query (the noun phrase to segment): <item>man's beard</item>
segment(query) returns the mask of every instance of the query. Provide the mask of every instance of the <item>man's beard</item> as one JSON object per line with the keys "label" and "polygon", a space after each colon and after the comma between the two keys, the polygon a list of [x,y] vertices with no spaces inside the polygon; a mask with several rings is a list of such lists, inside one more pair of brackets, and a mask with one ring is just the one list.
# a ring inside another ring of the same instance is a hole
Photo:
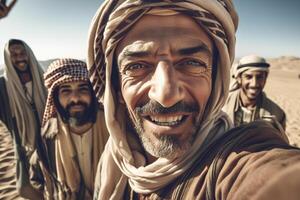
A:
{"label": "man's beard", "polygon": [[[180,102],[169,108],[165,108],[158,103],[154,101],[149,101],[148,103],[140,107],[135,108],[134,113],[135,111],[135,118],[138,120],[131,120],[136,131],[141,141],[144,148],[147,152],[153,156],[158,157],[162,157],[172,159],[176,158],[184,154],[188,150],[190,149],[196,136],[197,131],[200,125],[200,121],[199,116],[193,120],[193,125],[190,129],[191,134],[188,139],[183,142],[175,135],[159,135],[154,132],[150,133],[158,140],[154,141],[152,140],[149,134],[145,133],[143,125],[143,117],[141,117],[143,113],[147,113],[147,115],[152,114],[150,115],[157,114],[169,114],[181,112],[194,113],[199,111],[199,107],[196,103],[191,104]],[[131,115],[131,119],[133,118]]]}
{"label": "man's beard", "polygon": [[[90,122],[93,122],[92,113],[93,113],[93,109],[96,109],[94,108],[93,108],[92,104],[88,105],[87,103],[80,101],[76,103],[72,102],[65,107],[67,108],[62,108],[58,109],[64,123],[68,123],[71,126],[80,126]],[[80,111],[71,113],[70,111],[72,106],[77,106],[75,105],[80,105],[84,107],[83,111]]]}

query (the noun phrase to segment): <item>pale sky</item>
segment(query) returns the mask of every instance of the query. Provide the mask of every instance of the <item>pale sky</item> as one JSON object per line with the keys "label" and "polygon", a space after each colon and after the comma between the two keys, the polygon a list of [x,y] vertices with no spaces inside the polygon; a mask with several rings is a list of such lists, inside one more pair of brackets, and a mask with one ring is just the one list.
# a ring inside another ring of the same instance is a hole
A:
{"label": "pale sky", "polygon": [[[18,0],[14,8],[8,16],[0,21],[0,47],[2,52],[0,58],[0,64],[4,64],[3,53],[3,49],[6,42],[11,38],[16,38],[24,40],[32,49],[38,60],[45,60],[55,58],[69,57],[83,59],[86,57],[88,31],[91,20],[102,1],[98,0],[29,0]],[[300,57],[300,0],[287,0],[283,1],[273,0],[233,0],[239,15],[239,26],[237,36],[236,56],[239,57],[249,54],[258,54],[265,57],[292,56]]]}

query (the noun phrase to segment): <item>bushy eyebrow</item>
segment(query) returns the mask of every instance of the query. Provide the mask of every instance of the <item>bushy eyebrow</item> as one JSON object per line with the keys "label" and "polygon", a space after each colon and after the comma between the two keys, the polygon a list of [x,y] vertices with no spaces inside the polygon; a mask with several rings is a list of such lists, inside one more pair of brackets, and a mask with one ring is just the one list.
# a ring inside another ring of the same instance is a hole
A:
{"label": "bushy eyebrow", "polygon": [[[212,52],[211,51],[206,44],[202,43],[201,44],[196,46],[186,47],[176,50],[175,53],[176,54],[180,56],[185,56],[194,54],[199,53],[204,53],[208,55],[208,56],[212,56]],[[141,58],[151,56],[152,54],[151,50],[133,50],[125,49],[122,53],[122,54],[118,62],[119,67],[121,63],[124,59],[126,58],[124,57]]]}
{"label": "bushy eyebrow", "polygon": [[212,53],[209,49],[208,46],[203,43],[203,44],[197,46],[184,48],[177,50],[178,54],[181,55],[189,55],[197,53],[205,53],[210,56],[212,55]]}
{"label": "bushy eyebrow", "polygon": [[87,87],[88,88],[89,87],[88,83],[81,83],[83,84],[79,84],[78,87],[82,88],[83,87]]}
{"label": "bushy eyebrow", "polygon": [[59,90],[64,89],[68,89],[72,87],[69,85],[60,85],[59,88]]}
{"label": "bushy eyebrow", "polygon": [[[180,55],[188,55],[197,53],[201,53],[203,52],[211,56],[212,54],[212,53],[207,46],[208,45],[202,44],[197,46],[192,47],[188,47],[177,50],[177,53]],[[150,55],[151,53],[151,52],[146,50],[136,51],[131,51],[127,49],[123,52],[123,56],[132,57],[145,57]]]}
{"label": "bushy eyebrow", "polygon": [[[71,88],[71,86],[67,84],[68,85],[63,85],[59,86],[59,89],[66,89]],[[79,88],[88,87],[89,87],[88,83],[82,83],[78,85]]]}
{"label": "bushy eyebrow", "polygon": [[144,50],[138,51],[131,51],[127,49],[126,49],[123,54],[123,56],[132,57],[145,57],[150,55],[151,53],[152,52]]}
{"label": "bushy eyebrow", "polygon": [[141,58],[146,57],[151,55],[151,51],[149,50],[136,50],[132,51],[128,49],[125,49],[124,52],[121,53],[120,58],[117,62],[118,62],[118,66],[121,66],[122,61],[127,57],[137,58]]}

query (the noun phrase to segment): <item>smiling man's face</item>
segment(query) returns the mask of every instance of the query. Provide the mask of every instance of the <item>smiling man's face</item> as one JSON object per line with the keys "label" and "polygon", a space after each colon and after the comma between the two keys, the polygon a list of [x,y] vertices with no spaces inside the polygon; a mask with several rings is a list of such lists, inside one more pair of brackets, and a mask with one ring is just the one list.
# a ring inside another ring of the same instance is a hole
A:
{"label": "smiling man's face", "polygon": [[9,46],[10,56],[11,54],[11,59],[13,66],[19,70],[20,71],[26,71],[28,66],[28,56],[26,52],[25,47],[21,44],[13,44]]}
{"label": "smiling man's face", "polygon": [[58,110],[60,111],[60,115],[64,118],[69,122],[73,122],[78,126],[83,125],[89,122],[90,119],[91,109],[97,109],[91,107],[92,98],[91,89],[87,81],[76,81],[72,82],[68,82],[63,84],[58,87],[58,100],[59,105],[55,105],[60,107]]}
{"label": "smiling man's face", "polygon": [[246,99],[249,101],[255,101],[261,94],[264,88],[267,78],[267,72],[258,70],[249,70],[244,72],[238,77],[238,81],[241,87],[241,95]]}
{"label": "smiling man's face", "polygon": [[117,48],[116,53],[120,75],[121,95],[125,102],[131,119],[136,131],[139,136],[146,151],[151,155],[155,157],[163,157],[171,159],[178,157],[187,151],[191,146],[193,142],[209,97],[211,92],[212,61],[213,49],[212,41],[201,27],[190,18],[180,14],[169,16],[153,16],[147,15],[140,19],[121,42]]}

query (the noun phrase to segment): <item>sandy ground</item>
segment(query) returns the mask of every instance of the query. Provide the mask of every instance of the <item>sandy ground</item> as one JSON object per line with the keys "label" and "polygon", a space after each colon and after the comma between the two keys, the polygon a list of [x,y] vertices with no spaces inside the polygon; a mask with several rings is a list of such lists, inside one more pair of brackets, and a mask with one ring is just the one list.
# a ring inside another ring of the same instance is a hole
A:
{"label": "sandy ground", "polygon": [[[285,111],[287,115],[287,134],[292,145],[300,147],[300,76],[300,59],[289,57],[281,57],[281,58],[269,60],[271,64],[269,78],[267,82],[265,90],[268,96],[281,106]],[[9,133],[0,121],[0,200],[16,199],[20,199],[16,193],[15,186],[15,164],[13,148],[13,144]]]}
{"label": "sandy ground", "polygon": [[281,57],[283,58],[269,60],[271,65],[269,77],[266,84],[265,89],[266,92],[269,97],[285,110],[287,117],[287,126],[286,130],[289,140],[292,145],[300,147],[300,76],[300,59],[289,57]]}
{"label": "sandy ground", "polygon": [[0,122],[0,199],[3,200],[8,200],[23,199],[18,196],[16,190],[15,171],[16,167],[16,163],[14,157],[14,153],[13,144],[10,133],[8,132],[6,128],[3,124],[4,123]]}

